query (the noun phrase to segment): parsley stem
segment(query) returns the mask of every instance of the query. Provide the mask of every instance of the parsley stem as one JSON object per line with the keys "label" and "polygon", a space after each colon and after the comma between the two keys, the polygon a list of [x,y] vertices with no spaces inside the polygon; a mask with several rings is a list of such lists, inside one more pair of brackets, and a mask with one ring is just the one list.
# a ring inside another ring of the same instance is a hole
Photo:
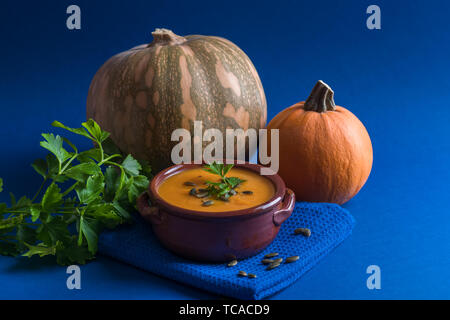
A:
{"label": "parsley stem", "polygon": [[114,163],[109,161],[110,160],[117,157],[121,157],[121,155],[117,154],[113,154],[115,155],[112,155],[99,162],[98,165],[100,166],[106,163],[110,164]]}
{"label": "parsley stem", "polygon": [[102,145],[103,144],[99,141],[97,141],[101,154],[101,159],[100,163],[103,163],[104,159],[104,151]]}
{"label": "parsley stem", "polygon": [[107,160],[106,158],[104,163],[107,164],[113,165],[118,167],[122,169],[123,169],[123,166],[117,163],[111,161],[107,161]]}
{"label": "parsley stem", "polygon": [[[30,212],[26,210],[10,210],[6,209],[5,212],[13,214],[30,214]],[[66,210],[60,209],[53,212],[55,214],[75,214],[74,210]]]}
{"label": "parsley stem", "polygon": [[76,219],[75,215],[73,215],[69,217],[66,221],[67,224],[70,224],[76,221]]}
{"label": "parsley stem", "polygon": [[47,177],[45,177],[38,190],[34,196],[33,197],[31,201],[32,202],[36,201],[35,200],[42,190],[47,180]]}
{"label": "parsley stem", "polygon": [[82,244],[82,239],[83,241],[82,234],[82,228],[81,224],[83,219],[83,214],[81,211],[80,213],[78,209],[76,209],[77,213],[80,215],[80,219],[78,223],[78,246],[81,246]]}
{"label": "parsley stem", "polygon": [[29,211],[17,210],[7,210],[6,208],[5,212],[15,214],[29,214]]}
{"label": "parsley stem", "polygon": [[113,201],[117,201],[121,194],[122,190],[122,189],[124,185],[125,172],[122,166],[120,165],[121,174],[120,178],[119,187],[118,187],[114,197]]}
{"label": "parsley stem", "polygon": [[78,153],[75,154],[75,155],[70,158],[62,169],[61,170],[61,165],[60,168],[58,175],[62,174],[67,168],[71,163],[78,155]]}
{"label": "parsley stem", "polygon": [[78,181],[76,182],[70,187],[62,194],[63,197],[70,193],[78,184]]}

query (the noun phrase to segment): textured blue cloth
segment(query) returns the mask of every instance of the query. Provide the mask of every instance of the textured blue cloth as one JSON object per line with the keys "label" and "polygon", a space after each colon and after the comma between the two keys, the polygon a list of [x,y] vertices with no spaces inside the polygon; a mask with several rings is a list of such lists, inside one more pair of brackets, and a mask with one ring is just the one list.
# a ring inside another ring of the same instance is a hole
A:
{"label": "textured blue cloth", "polygon": [[[284,222],[275,240],[265,250],[253,257],[240,261],[235,267],[229,267],[225,264],[211,264],[194,262],[177,256],[161,246],[147,223],[141,220],[130,226],[123,227],[113,232],[106,232],[102,234],[99,249],[101,253],[162,276],[196,287],[222,295],[243,299],[260,299],[271,295],[290,285],[310,269],[322,258],[346,238],[351,232],[355,221],[348,211],[335,204],[298,202],[290,218]],[[301,258],[297,262],[283,264],[274,270],[267,271],[265,266],[260,263],[264,255],[271,252],[278,252],[281,258],[297,255]],[[305,227],[311,229],[311,236],[307,238],[301,235],[294,235],[293,230],[299,227]],[[236,276],[240,269],[257,275],[256,279]]]}

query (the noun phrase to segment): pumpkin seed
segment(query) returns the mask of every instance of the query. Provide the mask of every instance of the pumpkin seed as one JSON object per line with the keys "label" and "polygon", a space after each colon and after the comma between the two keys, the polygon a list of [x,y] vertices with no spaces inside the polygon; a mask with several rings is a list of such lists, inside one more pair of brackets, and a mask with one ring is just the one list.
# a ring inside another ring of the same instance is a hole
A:
{"label": "pumpkin seed", "polygon": [[280,255],[278,253],[274,252],[267,254],[263,257],[266,258],[270,258]]}
{"label": "pumpkin seed", "polygon": [[242,271],[239,271],[238,275],[242,277],[246,277],[247,275],[247,273],[246,272],[241,270]]}
{"label": "pumpkin seed", "polygon": [[185,184],[183,185],[188,186],[196,186],[196,184],[190,181],[187,181],[183,183]]}
{"label": "pumpkin seed", "polygon": [[233,189],[229,191],[229,194],[231,195],[235,195],[238,193]]}
{"label": "pumpkin seed", "polygon": [[197,192],[198,191],[194,188],[192,188],[189,193],[191,195],[195,196]]}
{"label": "pumpkin seed", "polygon": [[199,187],[198,192],[208,192],[208,189],[200,188]]}
{"label": "pumpkin seed", "polygon": [[310,237],[311,236],[311,232],[310,229],[306,228],[298,228],[294,230],[294,232],[296,235],[301,234],[306,237]]}
{"label": "pumpkin seed", "polygon": [[269,264],[274,262],[274,260],[272,259],[263,259],[261,262],[264,264]]}
{"label": "pumpkin seed", "polygon": [[237,260],[233,260],[231,261],[226,265],[229,267],[235,266],[238,262]]}
{"label": "pumpkin seed", "polygon": [[245,190],[247,191],[243,191],[242,193],[248,195],[254,194],[253,193],[253,192],[249,190]]}
{"label": "pumpkin seed", "polygon": [[271,270],[275,268],[280,266],[280,262],[273,262],[275,263],[271,263],[266,269],[267,270]]}
{"label": "pumpkin seed", "polygon": [[207,200],[209,201],[204,201],[202,204],[202,206],[209,206],[213,204],[215,202],[211,200]]}
{"label": "pumpkin seed", "polygon": [[257,276],[255,274],[249,273],[248,276],[250,278],[256,278]]}
{"label": "pumpkin seed", "polygon": [[199,198],[204,198],[208,196],[208,193],[206,192],[203,192],[195,194],[196,197]]}
{"label": "pumpkin seed", "polygon": [[294,262],[298,260],[299,260],[299,256],[293,256],[286,258],[285,263],[289,263]]}
{"label": "pumpkin seed", "polygon": [[281,263],[283,260],[283,258],[278,258],[274,260],[273,263]]}

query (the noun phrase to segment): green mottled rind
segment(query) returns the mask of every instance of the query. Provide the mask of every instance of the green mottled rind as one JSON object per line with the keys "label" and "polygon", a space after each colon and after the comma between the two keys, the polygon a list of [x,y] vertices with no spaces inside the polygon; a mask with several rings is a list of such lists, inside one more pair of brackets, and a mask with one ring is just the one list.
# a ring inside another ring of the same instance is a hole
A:
{"label": "green mottled rind", "polygon": [[252,63],[243,51],[227,40],[219,37],[197,36],[187,36],[183,44],[162,44],[154,43],[137,47],[112,57],[98,70],[91,83],[87,101],[87,117],[95,119],[105,130],[111,132],[111,137],[121,150],[141,159],[148,159],[156,171],[171,165],[170,155],[172,148],[177,142],[171,142],[172,131],[178,128],[187,128],[193,135],[193,120],[203,120],[203,129],[218,128],[224,135],[227,128],[259,129],[265,126],[267,115],[267,105],[260,79]]}

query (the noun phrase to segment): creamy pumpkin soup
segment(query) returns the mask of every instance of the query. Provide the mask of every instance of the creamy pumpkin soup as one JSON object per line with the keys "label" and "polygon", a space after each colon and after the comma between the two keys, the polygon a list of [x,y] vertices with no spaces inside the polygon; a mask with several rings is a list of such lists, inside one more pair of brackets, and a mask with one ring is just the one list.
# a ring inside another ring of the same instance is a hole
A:
{"label": "creamy pumpkin soup", "polygon": [[239,168],[233,168],[225,174],[225,180],[220,175],[205,171],[205,168],[195,168],[183,171],[165,180],[158,188],[158,193],[162,199],[175,206],[187,209],[206,212],[218,212],[239,210],[253,207],[268,201],[274,196],[275,192],[274,186],[270,180],[252,171]]}

